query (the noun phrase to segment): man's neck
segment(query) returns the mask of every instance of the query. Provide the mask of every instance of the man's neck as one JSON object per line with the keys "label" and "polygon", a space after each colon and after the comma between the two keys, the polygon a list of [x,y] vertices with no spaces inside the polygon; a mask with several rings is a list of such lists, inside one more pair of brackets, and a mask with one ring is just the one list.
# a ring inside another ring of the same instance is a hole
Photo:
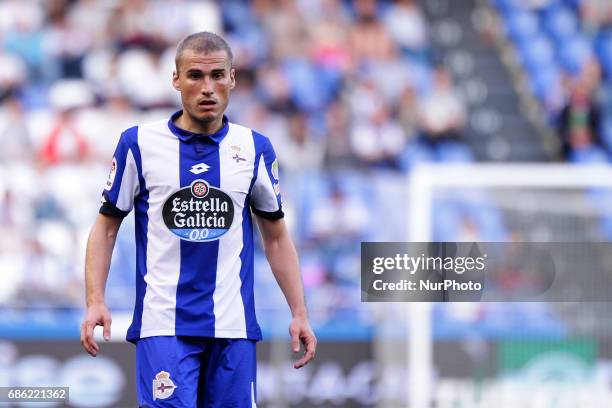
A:
{"label": "man's neck", "polygon": [[203,122],[195,120],[183,111],[183,113],[175,122],[176,126],[189,132],[204,135],[211,135],[217,132],[222,128],[223,124],[223,116],[212,122]]}

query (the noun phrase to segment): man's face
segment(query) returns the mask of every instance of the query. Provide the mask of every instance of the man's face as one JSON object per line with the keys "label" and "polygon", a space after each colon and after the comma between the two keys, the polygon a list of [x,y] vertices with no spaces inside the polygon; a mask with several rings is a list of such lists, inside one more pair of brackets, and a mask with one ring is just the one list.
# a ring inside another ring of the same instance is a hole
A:
{"label": "man's face", "polygon": [[178,71],[173,72],[173,86],[180,92],[184,110],[192,119],[202,122],[214,122],[222,117],[228,104],[230,91],[235,87],[235,71],[231,67],[227,53],[223,50],[215,51],[206,54],[187,49],[180,56]]}

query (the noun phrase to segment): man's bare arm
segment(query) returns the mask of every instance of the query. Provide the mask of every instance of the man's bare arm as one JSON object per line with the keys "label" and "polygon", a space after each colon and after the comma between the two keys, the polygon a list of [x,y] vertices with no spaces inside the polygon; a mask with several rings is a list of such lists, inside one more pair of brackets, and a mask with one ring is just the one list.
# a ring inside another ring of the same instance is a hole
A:
{"label": "man's bare arm", "polygon": [[81,344],[88,353],[95,357],[99,351],[99,347],[93,337],[94,328],[98,325],[104,326],[103,333],[105,340],[110,340],[111,315],[103,299],[113,250],[122,219],[99,214],[89,236],[86,252],[85,270],[86,298],[87,309],[85,318],[81,327]]}
{"label": "man's bare arm", "polygon": [[260,231],[262,235],[266,256],[270,264],[273,273],[289,305],[293,317],[289,329],[292,340],[292,352],[299,352],[300,342],[304,345],[305,353],[294,365],[295,368],[301,368],[314,358],[317,341],[308,321],[307,311],[305,303],[303,286],[297,253],[283,219],[269,220],[258,216],[257,219]]}

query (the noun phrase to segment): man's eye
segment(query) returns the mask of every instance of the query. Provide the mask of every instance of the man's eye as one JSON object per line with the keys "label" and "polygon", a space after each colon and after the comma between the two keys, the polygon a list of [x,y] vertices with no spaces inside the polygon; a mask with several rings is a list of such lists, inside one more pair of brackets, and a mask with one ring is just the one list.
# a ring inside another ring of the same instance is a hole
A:
{"label": "man's eye", "polygon": [[202,77],[202,75],[198,73],[191,73],[187,76],[191,79],[198,79]]}
{"label": "man's eye", "polygon": [[224,77],[224,73],[220,72],[216,73],[214,73],[213,76],[214,79],[220,79]]}

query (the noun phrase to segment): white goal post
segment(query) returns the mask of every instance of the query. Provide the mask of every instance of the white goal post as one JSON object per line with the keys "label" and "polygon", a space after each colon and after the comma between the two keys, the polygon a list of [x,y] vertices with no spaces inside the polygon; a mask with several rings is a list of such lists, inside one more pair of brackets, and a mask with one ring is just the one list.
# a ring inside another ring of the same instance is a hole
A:
{"label": "white goal post", "polygon": [[[472,188],[553,189],[557,190],[599,187],[612,189],[612,166],[602,165],[536,164],[505,164],[435,165],[422,165],[414,169],[409,179],[410,202],[408,231],[410,242],[430,242],[432,238],[433,204],[435,190],[442,188]],[[409,370],[409,408],[430,408],[434,391],[433,376],[433,345],[431,313],[433,305],[429,303],[406,303],[409,319],[407,338],[407,366]]]}

